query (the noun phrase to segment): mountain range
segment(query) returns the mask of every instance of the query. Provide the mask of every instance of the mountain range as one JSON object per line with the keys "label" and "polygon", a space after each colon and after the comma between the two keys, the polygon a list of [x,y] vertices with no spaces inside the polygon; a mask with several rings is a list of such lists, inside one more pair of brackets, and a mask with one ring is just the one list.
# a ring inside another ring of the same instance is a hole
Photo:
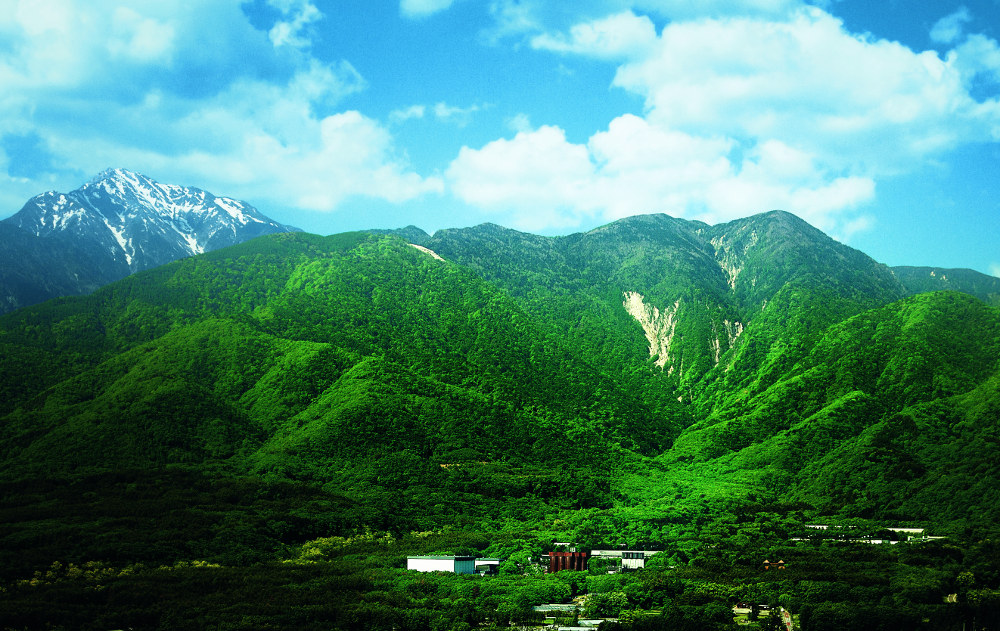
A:
{"label": "mountain range", "polygon": [[[774,211],[715,226],[661,215],[639,215],[568,237],[542,237],[489,224],[428,234],[414,227],[321,236],[285,230],[214,250],[213,231],[186,220],[202,239],[172,248],[174,261],[133,273],[84,295],[53,300],[0,315],[0,568],[13,578],[58,559],[160,564],[195,558],[231,565],[283,558],[304,541],[383,532],[420,539],[433,533],[539,531],[583,545],[670,545],[691,528],[724,529],[743,519],[786,534],[806,523],[900,525],[989,542],[1000,524],[1000,317],[998,279],[969,271],[888,267],[822,233],[791,213]],[[153,247],[136,237],[123,248],[105,224],[122,271]],[[235,203],[204,195],[236,221]],[[994,590],[993,565],[979,579]],[[97,221],[81,210],[80,225]]]}
{"label": "mountain range", "polygon": [[99,287],[135,272],[158,266],[170,261],[242,242],[265,234],[298,230],[270,220],[247,203],[225,197],[219,197],[195,188],[161,184],[145,176],[121,168],[107,170],[79,188],[68,193],[48,192],[33,197],[16,213],[0,222],[0,313],[56,297],[89,293]]}

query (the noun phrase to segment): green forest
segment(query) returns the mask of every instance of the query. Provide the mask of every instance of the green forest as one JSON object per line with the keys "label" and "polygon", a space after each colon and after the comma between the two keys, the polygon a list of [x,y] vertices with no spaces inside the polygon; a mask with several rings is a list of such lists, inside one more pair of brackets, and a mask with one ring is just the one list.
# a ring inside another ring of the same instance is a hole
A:
{"label": "green forest", "polygon": [[[543,603],[574,604],[577,611],[555,620],[605,619],[600,629],[779,629],[782,609],[803,629],[999,629],[1000,623],[1000,310],[990,278],[952,273],[941,292],[920,268],[889,269],[786,213],[775,212],[714,226],[657,215],[628,218],[582,235],[542,237],[488,225],[427,235],[415,229],[320,236],[298,233],[271,235],[136,274],[82,297],[62,298],[0,316],[0,629],[476,629],[541,626]],[[611,573],[596,558],[587,571],[545,572],[556,541],[581,549],[661,550],[638,572]],[[463,555],[504,559],[495,577],[407,571],[406,558],[415,555]],[[765,569],[764,559],[782,559],[787,569]]]}

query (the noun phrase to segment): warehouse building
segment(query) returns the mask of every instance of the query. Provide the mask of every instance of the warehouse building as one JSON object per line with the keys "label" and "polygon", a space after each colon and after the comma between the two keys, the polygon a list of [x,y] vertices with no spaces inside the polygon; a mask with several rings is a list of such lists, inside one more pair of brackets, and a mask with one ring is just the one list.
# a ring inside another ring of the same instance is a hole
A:
{"label": "warehouse building", "polygon": [[407,569],[416,571],[429,572],[435,571],[452,572],[458,574],[475,574],[475,567],[476,557],[472,556],[412,556],[407,558]]}

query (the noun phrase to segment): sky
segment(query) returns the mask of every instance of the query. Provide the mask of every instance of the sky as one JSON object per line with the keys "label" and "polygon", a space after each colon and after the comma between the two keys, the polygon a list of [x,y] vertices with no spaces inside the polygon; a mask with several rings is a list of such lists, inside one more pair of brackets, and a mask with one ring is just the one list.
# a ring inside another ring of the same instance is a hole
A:
{"label": "sky", "polygon": [[655,212],[715,224],[775,209],[784,209],[885,264],[969,268],[1000,277],[1000,0],[466,0],[0,0],[0,217],[10,216],[38,192],[73,190],[109,167],[125,167],[166,183],[191,186],[250,202],[271,218],[320,234],[415,225],[427,231],[491,222],[548,236],[584,231],[630,215]]}

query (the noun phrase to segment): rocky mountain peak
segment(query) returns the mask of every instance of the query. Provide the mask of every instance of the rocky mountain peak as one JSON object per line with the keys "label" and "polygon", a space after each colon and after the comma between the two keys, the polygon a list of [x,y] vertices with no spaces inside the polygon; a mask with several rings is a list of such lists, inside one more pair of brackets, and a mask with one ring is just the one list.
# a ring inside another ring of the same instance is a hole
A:
{"label": "rocky mountain peak", "polygon": [[[58,258],[80,249],[91,252],[94,266],[103,270],[100,278],[81,283],[75,271],[69,287],[92,287],[181,258],[236,244],[266,234],[299,230],[271,220],[249,204],[235,199],[217,196],[198,188],[160,183],[150,177],[122,168],[113,168],[104,171],[80,187],[68,193],[50,191],[31,198],[18,213],[4,220],[7,225],[15,226],[38,240],[36,249],[50,251],[45,257],[53,260],[48,268],[63,268]],[[29,277],[44,275],[45,269],[24,272]],[[18,261],[5,262],[13,268],[24,265]],[[29,304],[11,297],[15,306]]]}

